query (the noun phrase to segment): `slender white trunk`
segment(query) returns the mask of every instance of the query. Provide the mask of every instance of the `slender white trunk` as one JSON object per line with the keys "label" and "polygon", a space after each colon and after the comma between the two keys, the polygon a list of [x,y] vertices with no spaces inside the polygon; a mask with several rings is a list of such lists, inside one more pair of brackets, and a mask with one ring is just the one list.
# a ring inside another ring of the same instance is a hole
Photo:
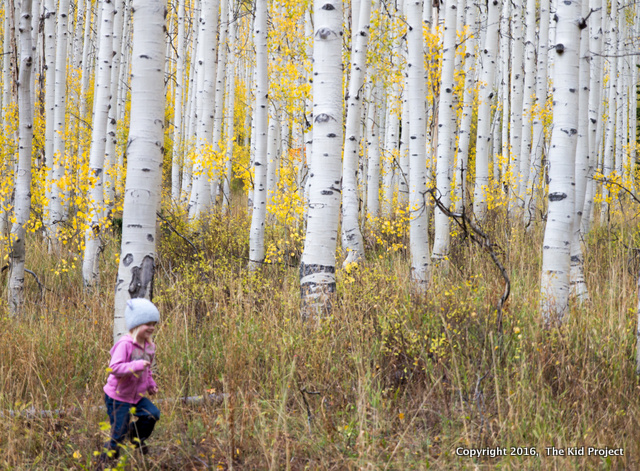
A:
{"label": "slender white trunk", "polygon": [[360,147],[360,136],[362,116],[362,109],[363,87],[366,70],[366,55],[368,46],[371,10],[371,0],[365,0],[359,8],[359,17],[353,21],[351,64],[348,94],[346,100],[346,123],[344,149],[342,193],[342,248],[346,255],[344,263],[358,262],[364,258],[364,243],[359,224],[358,166]]}
{"label": "slender white trunk", "polygon": [[512,43],[511,58],[512,62],[511,67],[510,126],[510,153],[509,168],[511,172],[511,181],[506,182],[509,186],[509,208],[512,209],[518,205],[517,200],[519,193],[518,189],[521,181],[520,166],[523,120],[523,97],[524,79],[523,68],[524,62],[523,58],[524,52],[523,23],[523,4],[516,3],[512,5]]}
{"label": "slender white trunk", "polygon": [[197,154],[193,169],[191,195],[189,205],[189,219],[193,221],[199,218],[202,212],[207,210],[211,202],[211,180],[213,169],[208,155],[210,151],[217,143],[213,142],[213,128],[215,112],[215,92],[216,70],[215,63],[217,47],[217,31],[219,0],[203,0],[201,6],[200,27],[198,37],[198,90],[195,97],[197,104]]}
{"label": "slender white trunk", "polygon": [[172,157],[171,190],[171,197],[176,205],[180,199],[180,173],[184,153],[182,137],[183,135],[183,105],[184,83],[186,49],[185,44],[185,6],[186,0],[176,0],[178,3],[177,21],[178,25],[176,69],[176,80],[174,110],[173,154]]}
{"label": "slender white trunk", "polygon": [[[215,155],[219,158],[219,154],[221,149],[222,133],[225,121],[224,116],[224,101],[227,59],[228,13],[228,4],[226,0],[221,0],[220,17],[219,39],[217,60],[216,81],[214,103],[215,101],[212,142]],[[218,194],[220,177],[217,159],[212,163],[211,176],[211,192],[209,205],[215,202]]]}
{"label": "slender white trunk", "polygon": [[[51,169],[49,173],[51,189],[50,210],[51,218],[50,235],[53,242],[57,243],[58,224],[66,219],[61,200],[65,190],[59,181],[64,177],[65,159],[65,123],[67,76],[67,50],[68,22],[69,0],[61,0],[58,8],[57,43],[55,65],[55,83],[53,117],[53,129],[52,166],[46,168]],[[48,78],[54,78],[53,74]]]}
{"label": "slender white trunk", "polygon": [[[449,208],[451,204],[451,186],[454,145],[457,123],[455,109],[454,91],[455,87],[454,74],[457,34],[457,3],[453,0],[447,0],[444,6],[446,8],[444,28],[442,65],[438,117],[438,130],[436,174],[436,195],[445,207]],[[440,264],[448,259],[450,248],[450,220],[437,206],[434,211],[434,220],[435,230],[433,250],[431,256],[435,265]]]}
{"label": "slender white trunk", "polygon": [[256,55],[255,105],[254,109],[255,131],[252,141],[252,146],[255,146],[254,167],[254,182],[253,205],[249,245],[250,270],[256,270],[263,261],[265,256],[264,239],[267,193],[266,183],[267,161],[268,98],[269,81],[268,76],[267,25],[267,11],[268,7],[267,0],[256,0],[256,11],[254,23],[254,39]]}
{"label": "slender white trunk", "polygon": [[[518,206],[524,208],[526,201],[526,194],[528,185],[531,161],[530,162],[532,135],[532,127],[535,98],[535,82],[536,76],[535,72],[536,38],[536,0],[527,0],[525,18],[526,33],[524,47],[524,90],[522,100],[522,122],[520,160],[518,186]],[[523,212],[524,220],[527,220],[526,213]]]}
{"label": "slender white trunk", "polygon": [[[605,143],[603,159],[602,172],[605,179],[610,179],[611,175],[615,168],[615,132],[616,116],[617,74],[617,62],[616,57],[609,57],[608,101],[608,110],[605,131]],[[617,52],[616,29],[614,24],[617,7],[617,3],[615,0],[612,5],[612,12],[608,18],[609,30],[607,35],[608,39],[608,54],[615,56]],[[609,201],[610,197],[608,185],[602,184],[602,201],[600,211],[600,219],[601,223],[607,223],[609,215]]]}
{"label": "slender white trunk", "polygon": [[33,135],[33,104],[31,103],[32,71],[33,62],[32,58],[31,11],[32,4],[31,0],[22,0],[19,25],[19,38],[20,50],[19,61],[18,102],[19,124],[18,163],[15,179],[15,191],[14,218],[11,230],[11,244],[9,256],[10,266],[8,285],[8,306],[10,315],[15,316],[21,313],[25,302],[24,289],[24,282],[26,247],[25,241],[26,235],[26,225],[30,219],[31,197],[31,158]]}
{"label": "slender white trunk", "polygon": [[398,151],[399,113],[398,105],[399,99],[399,82],[395,82],[389,89],[386,108],[387,112],[384,154],[383,160],[384,164],[383,171],[383,185],[382,216],[388,219],[393,215],[393,201],[395,186]]}
{"label": "slender white trunk", "polygon": [[314,1],[314,16],[315,26],[313,62],[313,156],[311,160],[309,179],[309,199],[305,242],[300,267],[301,314],[304,319],[326,315],[331,311],[331,300],[336,289],[335,266],[341,196],[343,124],[342,59],[342,2],[337,0]]}
{"label": "slender white trunk", "polygon": [[537,63],[536,90],[536,106],[538,112],[534,114],[532,126],[532,143],[530,157],[530,165],[527,188],[525,195],[525,225],[529,223],[534,217],[538,188],[541,184],[542,172],[542,155],[545,143],[544,125],[541,110],[545,107],[547,99],[547,65],[549,38],[550,4],[549,0],[542,0],[540,4],[540,18],[539,23]]}
{"label": "slender white trunk", "polygon": [[[510,144],[509,140],[510,128],[508,124],[510,121],[510,73],[511,55],[510,51],[511,25],[510,17],[511,1],[504,1],[502,5],[502,12],[500,22],[500,39],[499,37],[500,56],[503,60],[499,62],[499,66],[501,81],[499,95],[500,95],[501,129],[501,141],[502,147],[501,154],[504,162],[508,164],[510,155]],[[494,181],[504,185],[504,181],[500,182],[502,174],[494,174]]]}
{"label": "slender white trunk", "polygon": [[410,159],[409,196],[410,236],[411,268],[411,279],[416,292],[424,294],[431,277],[431,267],[429,253],[428,222],[428,207],[426,197],[427,182],[426,159],[426,109],[423,52],[423,44],[424,40],[421,20],[423,4],[423,0],[408,0],[406,4],[406,17],[408,25],[407,41],[408,45],[408,76],[407,80],[408,90],[410,133],[409,147]]}
{"label": "slender white trunk", "polygon": [[618,22],[616,38],[616,58],[611,60],[616,60],[618,74],[616,80],[617,80],[615,100],[615,128],[616,132],[615,137],[615,152],[614,167],[617,175],[624,183],[624,161],[625,147],[626,143],[623,138],[623,116],[626,111],[623,96],[625,95],[624,84],[625,69],[624,65],[626,60],[624,47],[626,26],[625,9],[622,8],[622,4],[618,2],[618,7],[615,13]]}
{"label": "slender white trunk", "polygon": [[501,6],[500,0],[489,0],[489,7],[486,36],[481,61],[477,129],[476,152],[476,173],[474,193],[474,215],[481,220],[486,216],[487,208],[487,192],[489,185],[489,151],[491,147],[491,100],[493,96],[494,79],[496,67],[496,54],[498,46],[498,23]]}
{"label": "slender white trunk", "polygon": [[55,221],[56,221],[51,213],[52,197],[56,197],[52,191],[52,181],[54,157],[53,150],[54,122],[55,84],[56,33],[56,4],[55,0],[45,0],[44,5],[44,30],[45,42],[44,51],[45,68],[46,72],[45,77],[45,147],[45,166],[47,170],[47,186],[45,191],[46,199],[48,202],[48,227],[52,228]]}
{"label": "slender white trunk", "polygon": [[102,7],[100,34],[100,39],[96,64],[96,79],[94,101],[94,116],[89,160],[90,174],[93,180],[88,190],[89,210],[87,225],[85,232],[85,248],[83,262],[83,282],[86,287],[91,287],[99,283],[99,255],[101,248],[101,241],[99,236],[104,225],[103,216],[103,206],[104,164],[106,140],[107,123],[110,99],[111,63],[113,52],[113,23],[115,12],[112,0],[103,0]]}
{"label": "slender white trunk", "polygon": [[105,215],[109,217],[115,204],[116,190],[116,181],[118,172],[116,150],[117,143],[118,105],[118,98],[120,71],[122,59],[121,50],[121,45],[123,37],[124,5],[124,0],[113,0],[115,13],[113,27],[113,53],[110,77],[110,92],[106,133],[105,155],[104,168],[104,195]]}
{"label": "slender white trunk", "polygon": [[373,220],[379,217],[380,206],[379,201],[380,177],[380,141],[379,136],[380,128],[379,124],[381,108],[378,106],[380,87],[379,80],[374,79],[377,74],[373,68],[371,80],[375,81],[371,86],[371,97],[369,105],[367,121],[367,148],[366,156],[367,162],[366,185],[366,211],[368,219]]}
{"label": "slender white trunk", "polygon": [[464,65],[465,75],[465,83],[463,97],[462,114],[460,126],[458,130],[458,149],[455,168],[455,174],[454,178],[455,184],[454,193],[457,197],[454,206],[455,210],[459,211],[464,208],[468,200],[466,193],[466,187],[468,159],[469,153],[473,112],[475,95],[476,69],[476,39],[477,33],[475,24],[477,15],[477,8],[472,2],[468,2],[466,7],[467,11],[465,22],[468,28],[465,44],[466,48]]}
{"label": "slender white trunk", "polygon": [[593,200],[596,186],[593,178],[602,143],[602,87],[602,82],[604,75],[602,53],[603,32],[602,21],[606,15],[601,11],[602,0],[591,0],[590,5],[593,11],[589,21],[590,52],[591,50],[590,65],[589,121],[589,165],[587,177],[587,185],[582,217],[581,232],[585,236],[589,231],[592,218]]}
{"label": "slender white trunk", "polygon": [[160,198],[163,145],[164,101],[161,97],[164,90],[164,78],[165,50],[164,46],[166,2],[162,0],[133,0],[133,38],[131,92],[131,125],[129,134],[127,154],[127,171],[123,212],[123,226],[121,252],[115,291],[114,340],[126,333],[124,310],[127,301],[132,298],[143,297],[151,299],[153,295],[153,282],[156,253],[156,212]]}
{"label": "slender white trunk", "polygon": [[[579,89],[578,128],[575,162],[575,195],[573,231],[571,245],[571,251],[570,294],[576,297],[579,302],[587,301],[589,297],[584,276],[584,261],[582,249],[581,222],[586,190],[590,154],[589,149],[589,65],[590,60],[589,53],[589,31],[586,27],[581,30],[579,64]],[[583,0],[581,14],[584,19],[589,13],[589,0]]]}
{"label": "slender white trunk", "polygon": [[277,188],[277,174],[280,164],[280,156],[278,152],[278,140],[279,128],[278,112],[276,108],[275,103],[271,100],[269,107],[268,144],[267,147],[267,176],[266,180],[267,190],[267,213],[274,213],[273,201]]}
{"label": "slender white trunk", "polygon": [[573,0],[565,0],[558,3],[555,16],[556,22],[554,73],[554,87],[553,128],[549,153],[549,186],[547,223],[544,237],[541,282],[541,300],[540,309],[546,326],[561,324],[567,314],[568,308],[571,240],[574,218],[575,184],[575,157],[578,128],[578,94],[580,31],[579,25],[581,18],[580,3]]}
{"label": "slender white trunk", "polygon": [[[236,139],[234,132],[235,89],[235,65],[234,60],[228,60],[226,78],[227,78],[226,121],[226,128],[225,132],[226,140],[225,173],[223,191],[223,198],[222,203],[224,208],[230,209],[231,205],[231,183],[233,176],[233,152]],[[230,24],[229,39],[229,52],[232,59],[236,54],[236,32],[238,19],[234,17],[233,0],[229,0],[229,20]]]}

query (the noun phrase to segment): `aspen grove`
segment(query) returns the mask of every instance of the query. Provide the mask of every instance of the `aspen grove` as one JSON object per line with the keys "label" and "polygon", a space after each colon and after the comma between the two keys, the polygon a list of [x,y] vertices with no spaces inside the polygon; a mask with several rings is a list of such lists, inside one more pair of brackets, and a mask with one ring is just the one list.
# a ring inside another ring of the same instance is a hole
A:
{"label": "aspen grove", "polygon": [[[126,333],[123,314],[127,299],[144,296],[158,304],[163,318],[157,337],[163,415],[157,449],[146,459],[129,450],[117,469],[356,469],[420,469],[503,465],[516,468],[599,467],[598,456],[582,457],[566,465],[544,451],[549,446],[589,446],[626,451],[608,455],[614,469],[640,467],[640,398],[636,374],[640,376],[640,84],[640,3],[626,0],[436,0],[0,0],[2,57],[0,143],[0,242],[4,291],[0,306],[5,347],[0,347],[0,417],[9,421],[0,431],[0,468],[88,469],[106,431],[96,404],[111,342]],[[511,456],[468,456],[455,450],[512,447],[528,450]],[[197,395],[215,399],[196,414],[176,398]],[[25,428],[19,420],[35,420],[43,426]],[[53,358],[67,351],[65,363]]]}

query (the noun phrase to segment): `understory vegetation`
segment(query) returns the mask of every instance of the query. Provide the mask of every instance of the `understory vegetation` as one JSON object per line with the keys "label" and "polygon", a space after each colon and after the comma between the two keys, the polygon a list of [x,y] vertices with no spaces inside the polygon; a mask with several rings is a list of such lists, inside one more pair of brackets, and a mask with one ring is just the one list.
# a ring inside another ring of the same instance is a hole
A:
{"label": "understory vegetation", "polygon": [[[302,247],[295,228],[267,230],[273,261],[254,273],[247,272],[249,218],[236,207],[231,215],[203,220],[196,228],[185,225],[183,215],[164,212],[161,220],[154,294],[163,319],[156,335],[158,396],[162,417],[149,443],[152,451],[145,458],[128,449],[117,465],[117,469],[397,469],[633,469],[640,466],[640,389],[634,369],[639,236],[635,219],[618,214],[607,227],[594,227],[585,241],[585,273],[591,300],[584,306],[572,305],[570,318],[560,330],[544,330],[538,311],[543,226],[513,227],[504,213],[497,209],[482,227],[496,244],[493,250],[508,272],[512,288],[500,323],[495,309],[505,283],[489,254],[457,229],[448,269],[436,271],[426,297],[416,298],[410,288],[406,230],[390,230],[394,222],[373,224],[367,229],[368,261],[338,271],[338,293],[331,317],[304,324],[300,318],[298,262]],[[119,245],[117,230],[106,236],[100,287],[92,292],[83,292],[81,270],[72,253],[51,253],[38,234],[30,234],[26,283],[28,307],[24,317],[0,320],[0,469],[90,469],[109,432],[102,391],[112,343],[113,291]],[[623,448],[624,457],[551,457],[545,451],[549,446]],[[472,458],[456,455],[466,449],[505,448],[508,456]],[[177,398],[211,394],[216,400],[188,405]],[[63,409],[60,416],[43,417],[37,411]]]}

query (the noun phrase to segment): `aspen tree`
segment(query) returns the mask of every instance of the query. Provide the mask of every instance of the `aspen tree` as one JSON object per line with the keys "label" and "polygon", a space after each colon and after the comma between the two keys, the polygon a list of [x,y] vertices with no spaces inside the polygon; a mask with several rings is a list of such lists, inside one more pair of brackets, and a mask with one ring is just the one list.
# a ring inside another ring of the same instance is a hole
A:
{"label": "aspen tree", "polygon": [[101,249],[100,232],[104,226],[103,215],[103,206],[104,164],[106,140],[107,123],[110,99],[111,63],[113,55],[113,23],[115,12],[112,0],[103,0],[98,55],[96,63],[94,109],[94,114],[89,161],[90,173],[92,180],[88,192],[89,207],[88,222],[85,232],[85,247],[83,261],[83,282],[86,287],[93,287],[99,280],[99,254]]}
{"label": "aspen tree", "polygon": [[45,71],[45,144],[44,148],[45,158],[45,164],[47,171],[47,188],[45,192],[46,198],[48,202],[49,216],[47,227],[52,228],[57,221],[51,213],[51,207],[53,203],[53,198],[57,198],[57,195],[52,194],[51,184],[54,158],[53,151],[54,121],[55,83],[56,31],[56,4],[55,0],[45,0],[43,5],[44,7],[44,25],[45,49],[44,53]]}
{"label": "aspen tree", "polygon": [[249,244],[249,269],[256,270],[264,260],[265,254],[264,239],[267,193],[266,189],[267,155],[268,97],[269,82],[268,76],[267,27],[267,17],[268,5],[267,0],[256,0],[256,10],[254,24],[254,40],[256,52],[255,83],[255,104],[254,108],[255,132],[252,139],[252,146],[256,146],[253,166],[254,172],[253,205]]}
{"label": "aspen tree", "polygon": [[[519,178],[517,182],[518,207],[523,208],[526,201],[526,194],[528,183],[531,163],[530,161],[533,113],[534,109],[533,107],[535,96],[535,83],[536,75],[534,70],[535,66],[536,43],[535,39],[536,35],[536,0],[527,0],[526,5],[524,25],[526,29],[524,45],[524,78],[522,102],[522,121],[519,174]],[[527,220],[524,211],[523,214],[524,220]]]}
{"label": "aspen tree", "polygon": [[553,127],[549,155],[549,175],[548,214],[544,237],[541,282],[541,313],[546,326],[561,324],[567,313],[568,305],[572,227],[574,219],[575,184],[575,157],[578,126],[578,95],[580,31],[585,22],[581,17],[580,4],[574,0],[565,0],[558,3],[554,18],[556,22],[554,73],[553,80],[554,86]]}
{"label": "aspen tree", "polygon": [[387,113],[384,154],[383,159],[384,164],[383,181],[382,216],[388,219],[392,216],[396,174],[399,140],[399,111],[397,105],[399,100],[400,86],[399,81],[395,80],[392,84],[388,91],[386,108]]}
{"label": "aspen tree", "polygon": [[117,141],[117,128],[119,108],[118,106],[119,92],[121,89],[119,80],[122,60],[121,47],[123,39],[125,14],[124,7],[124,0],[112,0],[114,7],[114,15],[112,41],[112,53],[110,77],[110,93],[107,119],[105,151],[103,176],[104,182],[104,216],[110,217],[115,201],[116,180],[118,171],[116,151]]}
{"label": "aspen tree", "polygon": [[[499,102],[501,109],[501,138],[502,150],[501,154],[504,161],[508,164],[510,153],[510,144],[509,139],[510,129],[509,124],[511,115],[510,100],[510,75],[511,55],[510,51],[511,45],[511,25],[510,14],[512,1],[503,1],[500,22],[500,29],[499,48],[501,60],[499,69],[501,80],[499,95]],[[502,178],[501,174],[494,174],[494,179],[497,183]]]}
{"label": "aspen tree", "polygon": [[114,328],[114,340],[126,333],[124,313],[127,300],[138,297],[152,298],[156,251],[156,209],[160,198],[163,145],[164,109],[165,101],[157,98],[162,96],[164,86],[165,22],[166,4],[165,0],[133,0],[133,41],[131,79],[131,125],[128,139],[126,184],[124,197],[122,242],[115,293]]}
{"label": "aspen tree", "polygon": [[[602,174],[605,180],[609,180],[613,171],[615,170],[615,131],[617,104],[616,96],[617,94],[616,89],[618,84],[617,77],[618,73],[617,66],[618,62],[615,57],[617,53],[616,28],[615,24],[617,5],[618,1],[614,0],[611,6],[611,12],[606,17],[608,25],[606,50],[609,57],[608,98],[607,101],[608,107],[607,118],[605,126],[605,138],[602,168]],[[607,184],[602,184],[602,200],[600,210],[600,223],[607,223],[609,216],[609,198],[610,200],[609,188]]]}
{"label": "aspen tree", "polygon": [[454,193],[457,197],[454,206],[456,211],[460,211],[464,207],[468,200],[466,193],[467,168],[471,134],[471,127],[473,115],[475,85],[476,79],[476,37],[477,33],[475,24],[477,15],[477,7],[473,2],[469,1],[466,5],[466,12],[465,23],[468,29],[467,35],[465,39],[465,53],[464,70],[465,76],[461,122],[458,131],[458,149],[455,167],[455,186]]}
{"label": "aspen tree", "polygon": [[[226,126],[225,132],[226,140],[225,173],[223,187],[222,205],[230,211],[231,203],[231,183],[233,176],[233,157],[234,143],[237,139],[234,133],[235,88],[235,67],[234,60],[228,60],[226,73],[227,83]],[[236,46],[236,34],[238,18],[234,14],[234,0],[229,0],[229,13],[228,20],[230,24],[230,29],[228,38],[229,44],[229,54],[232,58],[236,56],[237,51]]]}
{"label": "aspen tree", "polygon": [[277,186],[277,171],[280,165],[280,156],[278,150],[278,142],[279,132],[278,128],[279,120],[275,100],[270,100],[269,105],[269,120],[267,136],[268,141],[267,146],[267,153],[266,157],[267,165],[266,183],[267,199],[267,212],[273,212],[273,202]]}
{"label": "aspen tree", "polygon": [[[575,189],[574,218],[570,257],[571,262],[570,283],[570,294],[576,297],[580,303],[588,300],[587,286],[584,277],[584,261],[582,247],[581,221],[582,217],[586,190],[590,154],[589,149],[589,115],[588,111],[589,105],[589,60],[589,29],[581,28],[579,62],[578,121],[575,163]],[[582,0],[581,17],[586,18],[589,13],[589,0]]]}
{"label": "aspen tree", "polygon": [[228,4],[227,0],[220,0],[219,33],[215,92],[214,101],[215,105],[214,110],[213,131],[212,138],[213,154],[214,158],[211,164],[211,194],[206,206],[210,206],[215,203],[219,190],[219,183],[220,177],[217,163],[221,149],[220,147],[225,120],[224,121],[225,87],[227,64],[227,40],[229,24],[228,15]]}
{"label": "aspen tree", "polygon": [[49,184],[51,188],[51,203],[50,207],[51,221],[51,240],[55,245],[57,241],[58,224],[66,218],[61,204],[64,190],[60,182],[64,174],[65,160],[65,132],[66,122],[65,118],[66,108],[67,68],[68,22],[69,0],[60,0],[58,7],[57,41],[55,63],[55,74],[49,75],[52,80],[55,76],[54,84],[53,125],[53,138],[51,167],[47,167],[49,178]]}
{"label": "aspen tree", "polygon": [[[457,5],[455,0],[447,0],[444,6],[445,10],[441,79],[438,115],[437,134],[436,195],[445,207],[449,209],[451,202],[451,186],[454,144],[454,138],[457,125],[456,114],[454,108],[454,92],[455,88],[454,73],[456,50],[457,28]],[[447,260],[450,248],[450,220],[437,206],[434,211],[435,232],[433,250],[431,256],[434,264],[438,265]]]}
{"label": "aspen tree", "polygon": [[507,182],[509,186],[509,210],[518,206],[517,201],[519,194],[518,188],[521,180],[520,167],[523,123],[524,63],[523,56],[524,49],[523,26],[523,5],[518,2],[512,4],[511,55],[511,84],[509,136],[510,152],[509,168],[511,172],[511,181]]}
{"label": "aspen tree", "polygon": [[474,192],[474,203],[473,208],[476,218],[481,220],[485,218],[487,210],[487,191],[489,184],[489,155],[491,140],[491,101],[493,97],[493,88],[496,65],[496,55],[498,44],[498,23],[501,6],[500,0],[490,0],[488,4],[488,12],[485,41],[482,54],[480,75],[476,149],[476,172]]}
{"label": "aspen tree", "polygon": [[533,115],[532,130],[532,142],[529,160],[530,164],[527,187],[524,205],[525,223],[527,227],[534,216],[535,204],[536,187],[540,185],[540,181],[542,177],[542,155],[545,143],[544,125],[542,115],[547,99],[547,72],[550,12],[550,0],[540,0],[540,14],[537,53],[537,62],[535,104],[536,111]]}
{"label": "aspen tree", "polygon": [[361,261],[364,257],[364,243],[359,224],[359,202],[357,178],[360,147],[363,88],[366,69],[366,56],[370,34],[371,0],[364,0],[359,8],[359,17],[353,18],[352,35],[352,47],[349,86],[346,101],[346,123],[344,149],[342,192],[342,245],[346,255],[343,265]]}
{"label": "aspen tree", "polygon": [[367,132],[366,161],[367,161],[366,184],[366,213],[368,218],[372,220],[379,217],[379,211],[380,207],[379,203],[380,157],[380,142],[379,135],[380,129],[379,122],[382,109],[378,105],[379,95],[381,87],[378,80],[374,79],[377,75],[376,68],[371,68],[371,92],[368,110],[368,115],[366,124]]}
{"label": "aspen tree", "polygon": [[303,320],[328,314],[331,310],[331,299],[336,289],[335,266],[341,196],[343,124],[342,59],[342,2],[335,0],[323,0],[314,2],[313,94],[313,153],[309,170],[307,223],[304,247],[300,265],[301,312]]}
{"label": "aspen tree", "polygon": [[15,192],[14,215],[10,238],[11,243],[9,256],[10,268],[8,284],[8,306],[10,315],[15,316],[21,313],[24,303],[24,282],[26,247],[26,225],[30,217],[31,201],[31,158],[33,135],[33,106],[31,102],[32,72],[33,62],[32,57],[31,10],[32,4],[31,0],[22,0],[21,5],[19,27],[18,25],[20,50],[19,60],[18,101],[19,125],[18,160],[15,181]]}
{"label": "aspen tree", "polygon": [[426,111],[423,48],[422,12],[423,4],[422,0],[408,0],[406,4],[406,18],[408,26],[407,41],[408,49],[407,78],[410,132],[409,148],[410,160],[409,195],[411,274],[411,279],[416,293],[424,294],[431,277],[431,270],[429,254],[428,223],[428,208],[426,200],[427,173],[426,168],[426,130],[425,123]]}
{"label": "aspen tree", "polygon": [[[41,59],[41,49],[40,45],[41,41],[40,27],[40,23],[42,19],[42,7],[41,0],[32,0],[31,21],[32,49],[32,55],[33,65],[32,74],[36,77],[40,77],[44,76],[43,66]],[[37,86],[31,86],[31,102],[35,105],[37,97]],[[16,4],[20,9],[20,1]]]}
{"label": "aspen tree", "polygon": [[185,45],[185,6],[186,0],[176,0],[178,4],[177,20],[178,26],[177,38],[176,65],[176,80],[174,110],[174,119],[173,123],[174,127],[173,138],[174,145],[173,147],[171,181],[171,197],[174,202],[178,203],[180,199],[180,191],[181,187],[180,176],[184,149],[183,148],[184,144],[182,140],[183,132],[183,104],[185,65],[186,48]]}
{"label": "aspen tree", "polygon": [[213,140],[213,129],[216,105],[215,100],[216,69],[215,62],[217,47],[217,31],[219,0],[201,0],[201,14],[199,22],[198,41],[197,49],[198,53],[197,92],[194,98],[197,104],[197,153],[193,168],[191,193],[189,203],[189,221],[195,221],[200,217],[201,213],[209,209],[211,204],[211,190],[212,164],[208,162],[211,150],[216,144]]}

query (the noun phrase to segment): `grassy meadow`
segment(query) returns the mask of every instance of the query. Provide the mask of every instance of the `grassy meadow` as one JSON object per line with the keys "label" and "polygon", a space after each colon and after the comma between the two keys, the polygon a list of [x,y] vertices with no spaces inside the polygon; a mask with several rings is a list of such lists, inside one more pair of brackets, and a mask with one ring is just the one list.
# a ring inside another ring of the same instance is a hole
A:
{"label": "grassy meadow", "polygon": [[[412,295],[409,280],[407,231],[388,231],[381,224],[365,233],[369,259],[358,267],[338,271],[338,293],[332,317],[304,325],[299,316],[298,263],[303,244],[282,229],[268,230],[267,239],[280,248],[279,256],[256,273],[247,273],[249,219],[239,211],[231,217],[215,217],[189,229],[177,215],[165,214],[160,229],[154,296],[164,318],[155,336],[157,351],[155,373],[161,399],[225,392],[225,401],[192,405],[167,400],[158,404],[163,415],[149,442],[151,453],[144,457],[129,449],[114,467],[125,470],[257,469],[261,470],[558,469],[640,469],[640,388],[635,374],[636,284],[639,267],[637,221],[620,215],[606,227],[594,227],[585,242],[585,274],[592,301],[583,306],[572,306],[570,319],[561,330],[544,330],[537,312],[543,228],[540,224],[527,231],[507,223],[506,215],[497,211],[483,228],[500,247],[495,250],[511,277],[511,294],[505,306],[501,332],[497,325],[495,306],[504,289],[504,282],[488,253],[459,234],[454,237],[449,269],[435,271],[433,282],[424,298]],[[27,266],[39,279],[27,273],[28,308],[20,319],[0,319],[0,409],[6,414],[0,421],[0,470],[89,470],[108,435],[108,417],[100,407],[112,340],[113,293],[119,244],[117,234],[107,235],[99,290],[83,292],[80,253],[50,253],[39,235],[30,236]],[[7,411],[62,409],[67,412],[59,417],[7,416]],[[624,456],[586,456],[587,447],[622,449]],[[584,447],[585,456],[546,456],[550,446],[569,453],[569,447]],[[506,456],[465,457],[474,449],[506,451]]]}

